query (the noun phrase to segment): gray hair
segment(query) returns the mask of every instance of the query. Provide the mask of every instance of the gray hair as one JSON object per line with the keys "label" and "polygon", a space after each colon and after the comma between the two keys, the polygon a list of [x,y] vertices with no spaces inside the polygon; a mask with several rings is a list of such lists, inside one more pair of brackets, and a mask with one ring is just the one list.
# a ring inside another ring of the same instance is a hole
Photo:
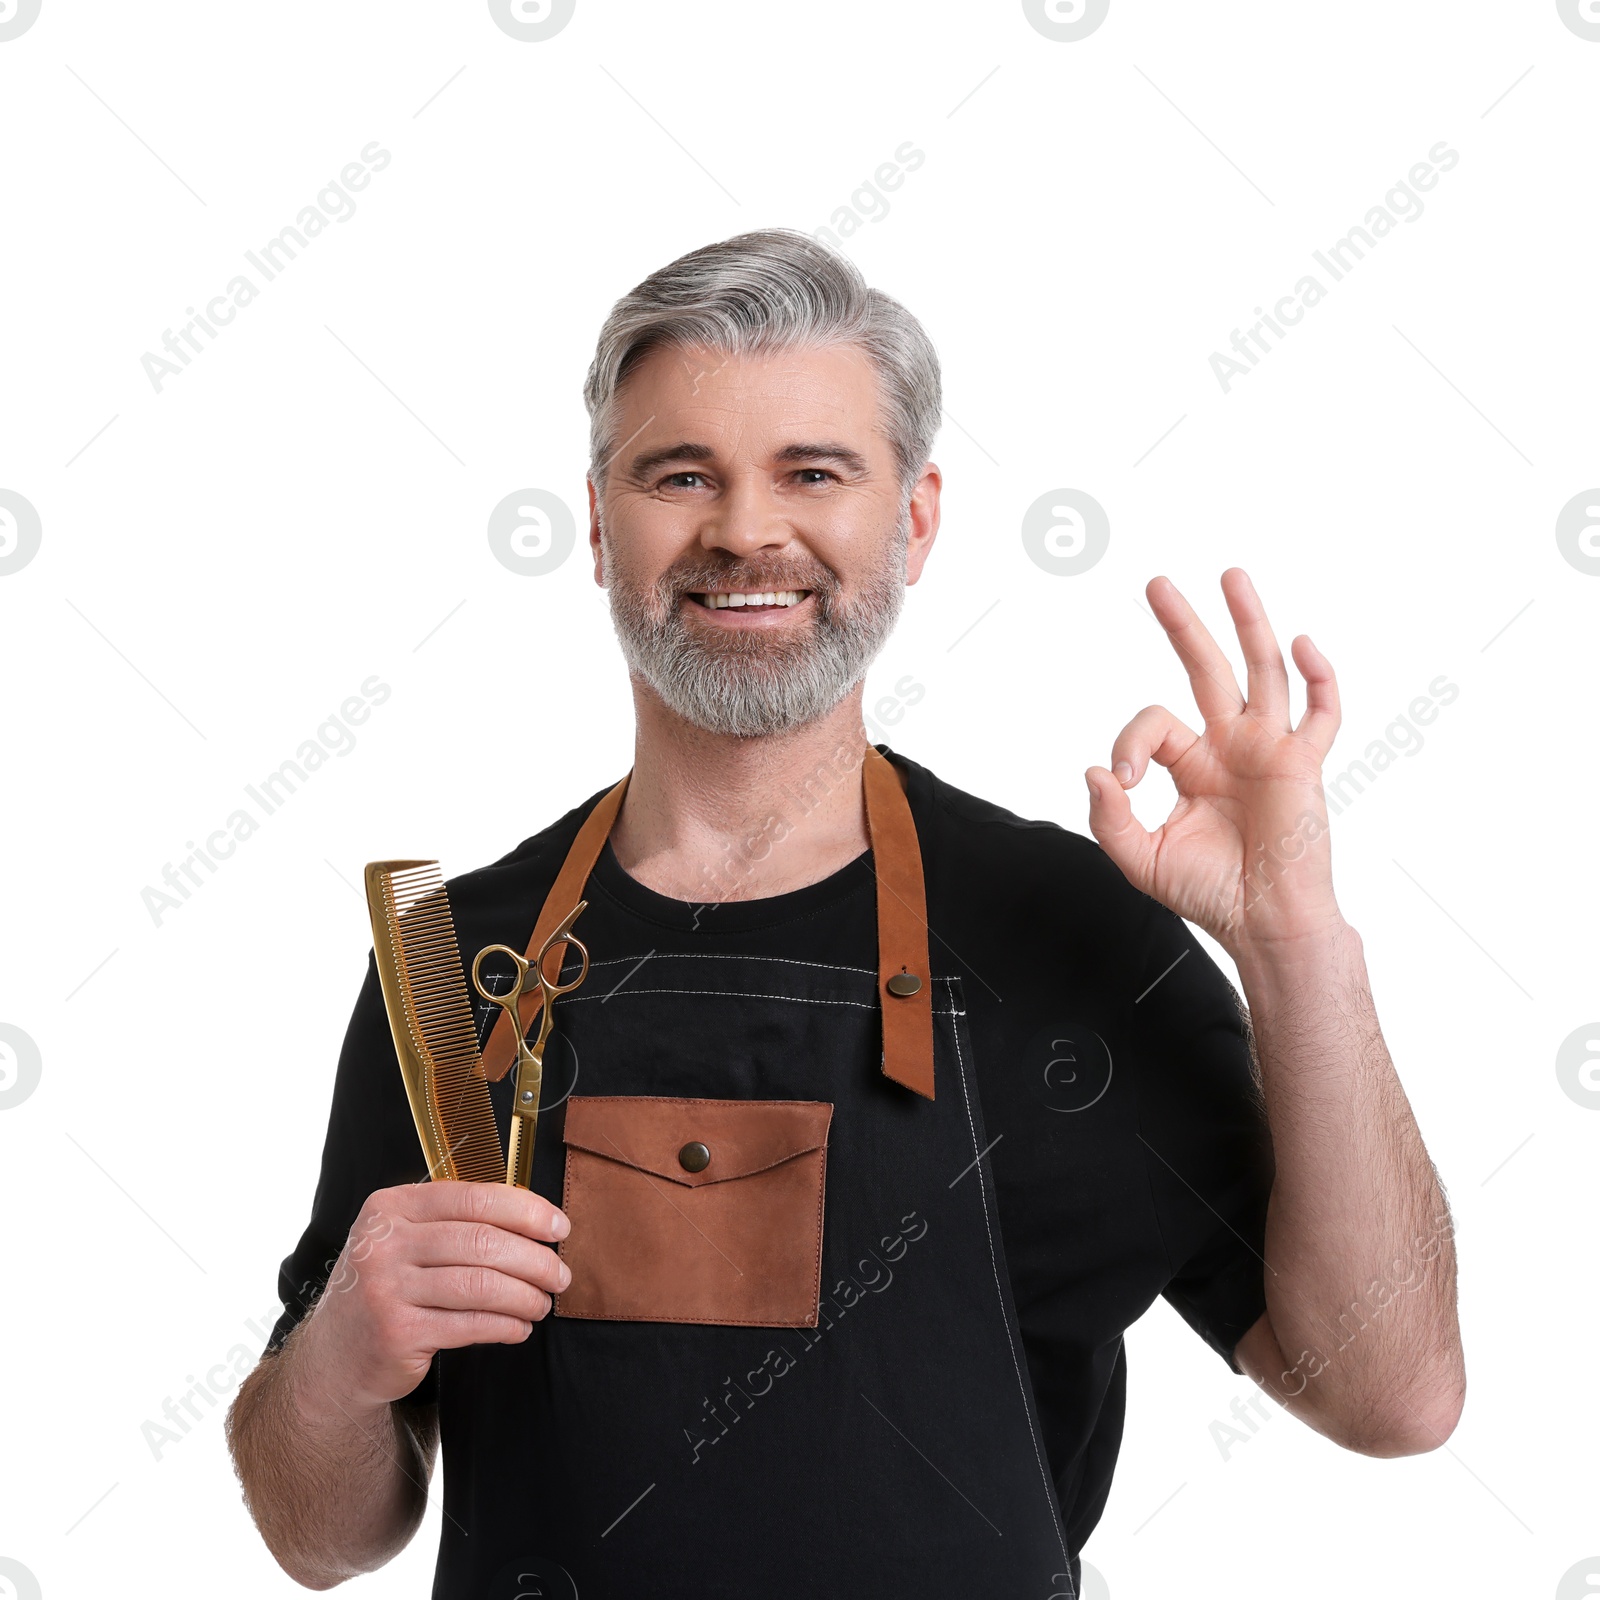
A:
{"label": "gray hair", "polygon": [[590,477],[603,501],[605,469],[619,446],[615,437],[618,394],[631,371],[651,352],[664,346],[701,346],[727,354],[768,353],[801,347],[845,344],[860,347],[876,367],[883,406],[882,424],[893,449],[904,504],[928,460],[941,418],[942,396],[938,356],[920,323],[898,301],[867,285],[855,263],[806,234],[791,228],[770,228],[745,233],[696,249],[654,272],[614,304],[602,328],[583,389],[590,420]]}

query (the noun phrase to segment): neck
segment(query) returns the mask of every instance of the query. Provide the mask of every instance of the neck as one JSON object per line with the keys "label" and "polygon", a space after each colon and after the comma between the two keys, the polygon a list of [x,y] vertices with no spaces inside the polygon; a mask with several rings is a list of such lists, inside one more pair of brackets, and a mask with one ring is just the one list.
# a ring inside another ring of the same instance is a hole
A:
{"label": "neck", "polygon": [[769,897],[817,882],[846,865],[870,847],[860,769],[867,738],[862,721],[860,684],[824,717],[782,734],[743,739],[709,733],[682,720],[643,682],[635,678],[636,742],[631,779],[610,839],[623,870],[655,891],[688,901],[708,903]]}

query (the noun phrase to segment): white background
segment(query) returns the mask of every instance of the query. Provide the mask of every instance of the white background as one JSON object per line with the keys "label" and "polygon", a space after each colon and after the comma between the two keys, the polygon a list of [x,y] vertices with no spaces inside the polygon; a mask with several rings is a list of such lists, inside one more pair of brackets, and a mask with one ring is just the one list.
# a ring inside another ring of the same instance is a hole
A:
{"label": "white background", "polygon": [[[1251,1393],[1161,1302],[1129,1335],[1130,1413],[1110,1506],[1084,1553],[1112,1596],[1588,1594],[1573,1565],[1600,1554],[1592,1469],[1593,1188],[1600,1093],[1562,1091],[1556,1051],[1595,1016],[1595,619],[1600,577],[1560,553],[1557,513],[1600,480],[1596,446],[1595,109],[1600,53],[1548,4],[1114,4],[1083,41],[1048,40],[1019,6],[581,2],[554,39],[519,43],[478,5],[128,6],[46,0],[36,24],[0,47],[0,483],[39,512],[40,552],[0,582],[6,816],[0,1020],[38,1046],[39,1086],[0,1114],[5,1445],[0,1451],[0,1555],[29,1569],[44,1596],[289,1594],[241,1504],[216,1407],[156,1460],[140,1428],[277,1314],[276,1271],[309,1214],[335,1057],[370,944],[359,871],[380,856],[437,855],[451,875],[493,859],[628,769],[632,727],[624,671],[582,544],[586,426],[579,385],[613,299],[682,251],[760,225],[825,226],[908,139],[926,158],[844,247],[925,322],[945,365],[944,529],[869,687],[869,703],[909,672],[927,691],[882,738],[964,789],[1087,834],[1084,771],[1146,703],[1195,712],[1179,663],[1142,601],[1150,577],[1170,574],[1238,661],[1217,577],[1235,563],[1253,575],[1283,644],[1308,631],[1338,670],[1345,718],[1329,771],[1361,757],[1442,674],[1460,693],[1335,821],[1336,890],[1364,944],[1386,1037],[1456,1212],[1470,1398],[1447,1448],[1394,1462],[1349,1455],[1280,1413],[1225,1459],[1210,1426]],[[1286,339],[1225,394],[1207,362],[1443,140],[1460,161]],[[375,673],[393,690],[357,736],[158,926],[140,897]],[[158,394],[140,362],[375,139],[388,168]],[[580,519],[579,551],[547,577],[513,574],[489,550],[490,509],[532,486],[561,497]],[[1109,552],[1081,576],[1047,574],[1023,551],[1023,512],[1061,487],[1094,495],[1110,517]],[[361,1593],[426,1594],[438,1531],[438,1480],[426,1527]],[[1134,794],[1152,826],[1173,792],[1159,769]]]}

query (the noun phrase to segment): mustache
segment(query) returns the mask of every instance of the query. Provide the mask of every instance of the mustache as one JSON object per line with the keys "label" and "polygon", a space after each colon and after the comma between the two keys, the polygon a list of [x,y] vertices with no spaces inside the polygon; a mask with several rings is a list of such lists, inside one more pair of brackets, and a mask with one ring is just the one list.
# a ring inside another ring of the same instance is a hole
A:
{"label": "mustache", "polygon": [[777,574],[720,570],[667,575],[662,585],[668,592],[678,595],[693,593],[756,593],[786,590],[808,590],[821,593],[831,593],[836,587],[836,581],[831,573]]}

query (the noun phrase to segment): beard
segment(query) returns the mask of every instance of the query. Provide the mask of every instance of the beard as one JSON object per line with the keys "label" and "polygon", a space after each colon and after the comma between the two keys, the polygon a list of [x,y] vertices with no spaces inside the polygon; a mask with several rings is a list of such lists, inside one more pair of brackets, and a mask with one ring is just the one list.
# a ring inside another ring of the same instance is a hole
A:
{"label": "beard", "polygon": [[[783,733],[828,713],[859,683],[891,634],[905,597],[905,556],[910,525],[908,506],[901,515],[893,536],[855,599],[844,598],[836,573],[808,556],[782,557],[764,567],[731,559],[712,564],[700,553],[673,566],[651,586],[635,589],[620,579],[608,532],[602,527],[602,550],[609,575],[607,590],[613,624],[630,669],[652,687],[667,706],[692,725],[713,734],[747,739]],[[814,603],[808,626],[711,632],[685,615],[683,598],[692,593],[783,590],[809,590]]]}

